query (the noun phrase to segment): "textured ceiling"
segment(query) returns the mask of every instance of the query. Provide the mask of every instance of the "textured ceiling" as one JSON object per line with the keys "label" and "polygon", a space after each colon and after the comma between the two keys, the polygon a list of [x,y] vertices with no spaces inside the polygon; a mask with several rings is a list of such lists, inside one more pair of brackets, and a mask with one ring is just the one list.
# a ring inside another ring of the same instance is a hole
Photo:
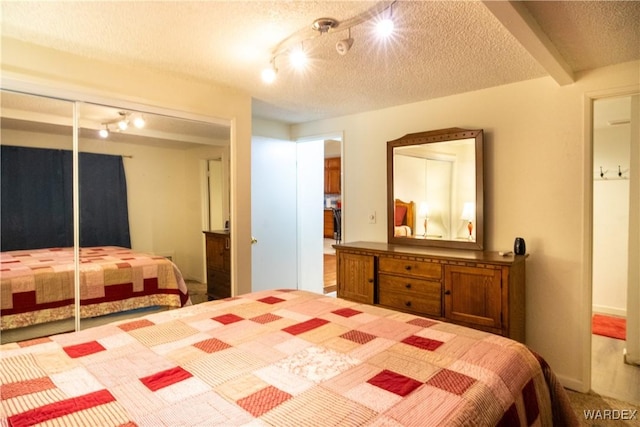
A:
{"label": "textured ceiling", "polygon": [[[372,34],[371,20],[350,29],[354,44],[344,57],[335,51],[335,43],[348,35],[344,26],[303,43],[313,57],[310,69],[301,74],[291,70],[283,56],[277,57],[278,79],[271,86],[261,83],[260,72],[270,62],[272,50],[284,39],[292,35],[318,35],[308,28],[319,17],[331,17],[343,22],[376,6],[384,6],[391,2],[339,1],[95,1],[75,2],[1,1],[2,35],[92,58],[162,70],[168,73],[219,83],[246,91],[253,97],[253,115],[293,123],[350,114],[465,92],[545,76],[550,73],[548,67],[517,34],[524,26],[495,13],[497,2],[461,1],[399,1],[391,7],[397,30],[395,38],[386,43],[378,42]],[[518,9],[542,39],[548,39],[559,64],[565,64],[569,73],[640,59],[640,1],[538,1],[518,3]]]}

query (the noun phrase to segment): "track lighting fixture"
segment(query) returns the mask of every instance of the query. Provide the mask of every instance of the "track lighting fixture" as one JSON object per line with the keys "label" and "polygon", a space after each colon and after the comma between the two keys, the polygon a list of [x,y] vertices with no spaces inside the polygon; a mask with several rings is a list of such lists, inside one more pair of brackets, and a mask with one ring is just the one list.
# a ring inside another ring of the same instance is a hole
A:
{"label": "track lighting fixture", "polygon": [[353,44],[353,38],[351,38],[351,30],[350,28],[348,29],[349,33],[348,38],[346,39],[341,40],[336,43],[336,51],[341,55],[345,55],[349,50]]}
{"label": "track lighting fixture", "polygon": [[99,136],[104,139],[108,137],[110,132],[109,133],[108,125],[104,124],[105,128],[99,130]]}
{"label": "track lighting fixture", "polygon": [[311,27],[299,31],[283,39],[272,51],[270,65],[261,72],[262,80],[269,85],[275,81],[278,71],[275,65],[276,58],[282,55],[288,55],[294,68],[299,70],[307,64],[308,60],[307,53],[304,48],[303,43],[325,34],[344,30],[348,30],[348,37],[336,42],[335,47],[338,54],[344,56],[353,46],[354,40],[351,36],[351,28],[369,21],[375,22],[377,31],[381,38],[388,38],[394,31],[393,12],[392,8],[397,0],[380,2],[360,14],[340,22],[335,19],[326,17],[317,19],[312,23]]}

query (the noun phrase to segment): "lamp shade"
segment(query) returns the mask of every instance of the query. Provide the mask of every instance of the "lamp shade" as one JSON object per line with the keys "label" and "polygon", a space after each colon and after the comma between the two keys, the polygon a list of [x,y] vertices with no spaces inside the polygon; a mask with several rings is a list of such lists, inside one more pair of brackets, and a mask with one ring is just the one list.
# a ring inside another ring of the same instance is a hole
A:
{"label": "lamp shade", "polygon": [[462,220],[473,221],[475,220],[475,204],[472,202],[465,202],[464,204],[462,213],[461,218]]}
{"label": "lamp shade", "polygon": [[419,206],[418,215],[422,217],[428,217],[429,215],[429,207],[427,203],[425,202],[421,202]]}

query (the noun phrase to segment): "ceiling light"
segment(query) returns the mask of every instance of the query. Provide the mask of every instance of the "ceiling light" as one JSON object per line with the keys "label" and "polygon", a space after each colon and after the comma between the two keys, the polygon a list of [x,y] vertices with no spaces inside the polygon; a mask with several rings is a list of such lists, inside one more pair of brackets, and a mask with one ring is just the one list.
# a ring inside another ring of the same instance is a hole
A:
{"label": "ceiling light", "polygon": [[98,131],[100,137],[104,139],[108,137],[109,136],[109,132],[108,127],[106,124],[104,129],[100,129],[99,132]]}
{"label": "ceiling light", "polygon": [[274,82],[276,78],[277,74],[277,69],[275,66],[275,57],[274,60],[273,58],[269,67],[264,69],[261,74],[262,79],[265,83],[270,84]]}
{"label": "ceiling light", "polygon": [[291,34],[279,42],[271,51],[271,65],[261,72],[262,80],[269,85],[275,80],[278,71],[274,64],[275,59],[282,55],[288,55],[294,68],[301,69],[306,65],[309,59],[302,43],[310,41],[327,33],[338,31],[348,30],[349,34],[347,38],[337,41],[335,45],[336,51],[341,55],[345,55],[351,48],[354,42],[350,32],[351,28],[366,22],[377,22],[378,30],[381,37],[389,37],[394,31],[393,13],[392,7],[399,0],[379,1],[368,9],[354,16],[341,21],[331,18],[320,18],[313,21],[311,28],[307,27]]}
{"label": "ceiling light", "polygon": [[291,51],[289,56],[292,66],[297,69],[301,69],[305,67],[308,61],[308,57],[302,45],[300,47],[295,49]]}
{"label": "ceiling light", "polygon": [[143,115],[140,115],[136,117],[133,122],[134,126],[139,129],[144,128],[144,127],[146,123],[145,119],[141,116]]}
{"label": "ceiling light", "polygon": [[337,52],[341,55],[345,55],[350,49],[353,44],[354,40],[351,37],[350,27],[349,30],[349,35],[347,39],[345,39],[341,40],[336,43],[336,48]]}
{"label": "ceiling light", "polygon": [[117,123],[119,130],[123,131],[127,130],[128,126],[128,114],[125,112],[118,112],[121,117],[121,118]]}

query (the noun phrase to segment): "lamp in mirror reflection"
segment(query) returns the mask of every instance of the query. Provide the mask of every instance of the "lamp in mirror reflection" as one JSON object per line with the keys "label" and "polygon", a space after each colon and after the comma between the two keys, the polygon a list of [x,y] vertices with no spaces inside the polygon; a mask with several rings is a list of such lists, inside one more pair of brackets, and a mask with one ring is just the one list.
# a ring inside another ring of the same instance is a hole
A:
{"label": "lamp in mirror reflection", "polygon": [[429,212],[429,207],[427,203],[425,202],[421,202],[419,206],[418,213],[419,217],[424,217],[424,237],[428,236],[427,235],[427,232]]}
{"label": "lamp in mirror reflection", "polygon": [[472,231],[473,233],[473,222],[475,218],[475,206],[473,202],[465,202],[463,208],[461,219],[468,222],[467,226],[469,234],[468,237],[469,240],[473,240]]}

